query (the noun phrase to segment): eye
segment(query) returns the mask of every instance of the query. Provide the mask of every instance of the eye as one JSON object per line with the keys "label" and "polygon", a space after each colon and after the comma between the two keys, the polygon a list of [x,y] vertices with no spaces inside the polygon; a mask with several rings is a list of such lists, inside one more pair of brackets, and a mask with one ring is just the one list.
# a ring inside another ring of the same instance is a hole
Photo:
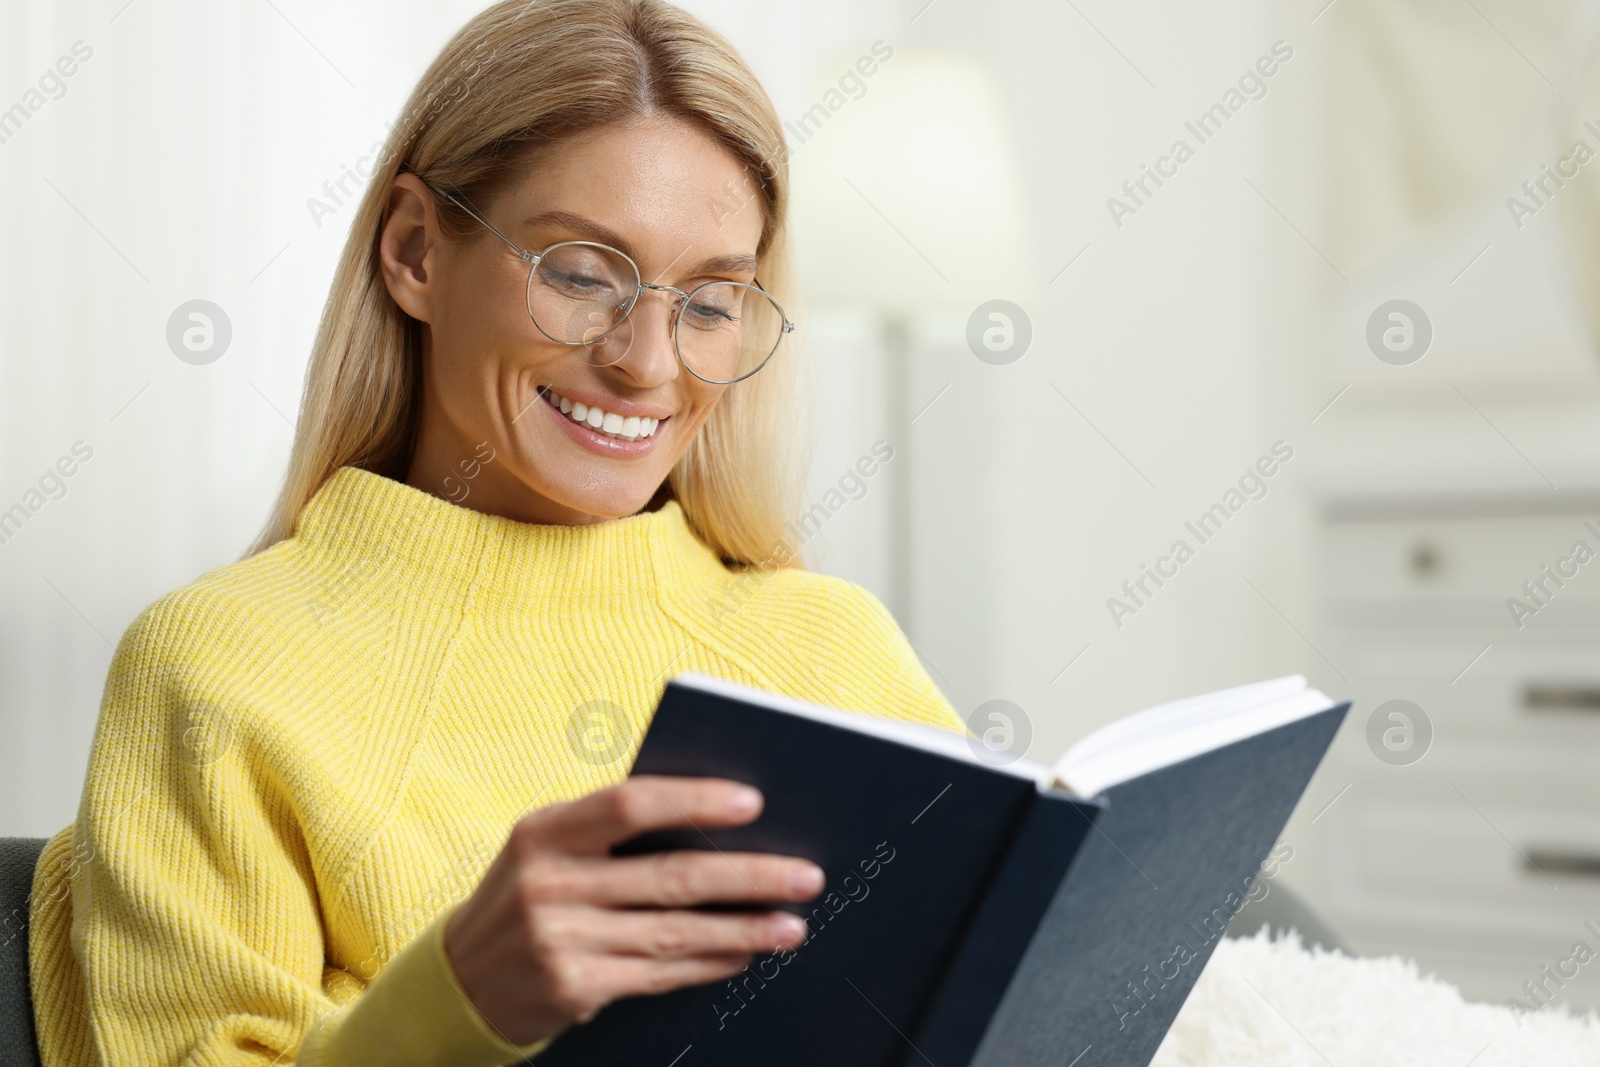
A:
{"label": "eye", "polygon": [[596,299],[615,289],[607,279],[575,271],[552,268],[541,272],[541,278],[546,284],[563,293],[587,299]]}
{"label": "eye", "polygon": [[722,309],[714,307],[698,302],[692,302],[684,308],[684,317],[691,320],[692,324],[707,327],[711,327],[737,321],[734,317]]}
{"label": "eye", "polygon": [[729,285],[710,285],[695,293],[693,299],[683,303],[682,318],[690,324],[702,329],[714,329],[737,324],[741,293],[737,287]]}
{"label": "eye", "polygon": [[600,247],[577,244],[554,247],[538,265],[538,276],[542,283],[556,293],[573,300],[615,302],[622,296],[632,294],[635,279],[628,265]]}

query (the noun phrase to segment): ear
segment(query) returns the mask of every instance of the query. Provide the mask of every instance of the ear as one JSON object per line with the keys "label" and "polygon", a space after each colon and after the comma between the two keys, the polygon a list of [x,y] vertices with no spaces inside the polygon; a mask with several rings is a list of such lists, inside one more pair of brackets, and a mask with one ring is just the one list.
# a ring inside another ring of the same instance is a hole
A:
{"label": "ear", "polygon": [[433,322],[437,272],[443,249],[433,194],[417,175],[408,172],[396,175],[391,185],[381,225],[378,250],[381,269],[386,287],[398,306],[413,318],[423,322]]}

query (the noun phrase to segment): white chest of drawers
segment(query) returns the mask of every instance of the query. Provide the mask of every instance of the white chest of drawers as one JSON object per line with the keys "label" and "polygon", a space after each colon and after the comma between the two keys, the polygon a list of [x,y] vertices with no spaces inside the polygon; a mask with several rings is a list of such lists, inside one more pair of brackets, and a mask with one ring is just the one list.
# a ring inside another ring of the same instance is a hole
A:
{"label": "white chest of drawers", "polygon": [[[1600,497],[1550,495],[1329,501],[1323,510],[1318,557],[1321,648],[1350,682],[1358,704],[1323,768],[1324,791],[1349,786],[1313,823],[1300,826],[1309,843],[1293,880],[1353,945],[1364,952],[1402,952],[1457,984],[1473,999],[1505,1003],[1514,996],[1533,1006],[1552,998],[1580,1007],[1600,1007],[1600,532]],[[1404,721],[1383,715],[1369,742],[1368,720],[1390,700],[1407,700],[1421,708],[1427,724],[1415,723],[1408,752]],[[1595,955],[1591,962],[1573,963],[1574,945],[1582,940]]]}

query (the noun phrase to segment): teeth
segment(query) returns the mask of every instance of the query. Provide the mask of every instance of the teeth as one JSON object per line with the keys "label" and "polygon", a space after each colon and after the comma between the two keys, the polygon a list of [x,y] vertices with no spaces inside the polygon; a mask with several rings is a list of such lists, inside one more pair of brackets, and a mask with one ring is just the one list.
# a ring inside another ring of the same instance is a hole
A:
{"label": "teeth", "polygon": [[644,416],[624,416],[567,399],[546,388],[545,393],[547,402],[569,417],[572,421],[584,424],[611,437],[630,441],[651,437],[659,426],[661,419]]}

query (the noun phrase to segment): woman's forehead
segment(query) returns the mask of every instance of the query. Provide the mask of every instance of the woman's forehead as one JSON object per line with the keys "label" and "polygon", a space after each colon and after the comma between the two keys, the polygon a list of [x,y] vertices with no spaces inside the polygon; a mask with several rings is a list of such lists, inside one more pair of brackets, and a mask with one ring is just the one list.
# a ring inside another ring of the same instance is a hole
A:
{"label": "woman's forehead", "polygon": [[615,245],[635,258],[646,272],[714,261],[725,268],[754,257],[765,223],[765,208],[755,180],[741,161],[707,133],[682,120],[659,118],[605,128],[561,142],[540,153],[524,177],[508,191],[522,237],[531,240],[530,230],[564,230],[572,235]]}

